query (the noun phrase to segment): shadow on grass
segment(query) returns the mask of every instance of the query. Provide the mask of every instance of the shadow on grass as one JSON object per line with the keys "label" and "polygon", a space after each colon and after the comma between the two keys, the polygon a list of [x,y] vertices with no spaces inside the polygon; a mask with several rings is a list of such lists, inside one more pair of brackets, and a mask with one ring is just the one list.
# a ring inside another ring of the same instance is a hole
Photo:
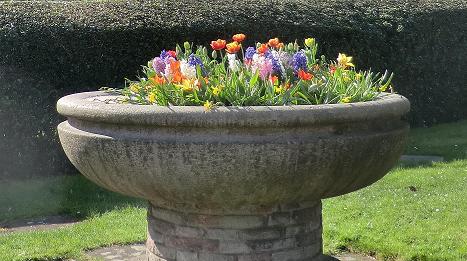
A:
{"label": "shadow on grass", "polygon": [[36,179],[20,180],[3,180],[0,184],[0,226],[10,223],[13,220],[24,220],[32,218],[47,216],[58,215],[66,216],[75,220],[79,220],[98,215],[119,208],[130,206],[146,208],[146,202],[142,200],[121,195],[104,189],[99,187],[79,174],[72,176],[62,176]]}
{"label": "shadow on grass", "polygon": [[129,206],[146,208],[147,204],[144,200],[122,195],[118,193],[107,190],[96,185],[82,176],[79,175],[72,180],[68,180],[67,189],[68,193],[64,204],[64,211],[78,218],[85,218],[112,210],[116,208],[123,208]]}
{"label": "shadow on grass", "polygon": [[430,167],[434,166],[434,165],[439,162],[429,161],[409,161],[401,160],[392,168],[395,169],[408,169],[413,168]]}
{"label": "shadow on grass", "polygon": [[410,135],[406,149],[404,154],[419,155],[426,155],[439,156],[443,157],[445,162],[449,162],[457,160],[467,159],[467,120],[466,120],[445,124],[441,124],[428,128],[420,128],[412,129]]}

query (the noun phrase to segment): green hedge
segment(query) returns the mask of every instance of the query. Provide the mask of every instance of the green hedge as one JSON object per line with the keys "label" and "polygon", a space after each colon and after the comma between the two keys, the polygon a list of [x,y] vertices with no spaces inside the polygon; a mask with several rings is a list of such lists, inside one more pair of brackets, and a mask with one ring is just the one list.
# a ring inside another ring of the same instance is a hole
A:
{"label": "green hedge", "polygon": [[227,37],[236,32],[246,33],[250,39],[264,41],[276,35],[285,41],[310,36],[316,37],[321,45],[321,52],[332,58],[342,51],[354,57],[358,68],[380,70],[388,69],[395,72],[394,87],[412,102],[412,111],[409,117],[413,125],[424,125],[467,118],[467,74],[464,66],[467,60],[467,2],[463,0],[437,1],[431,0],[419,1],[319,0],[311,1],[285,0],[281,1],[261,0],[212,0],[208,1],[91,1],[45,2],[12,1],[0,3],[0,152],[0,177],[19,177],[61,174],[72,170],[57,141],[55,128],[60,119],[55,112],[55,102],[60,96],[80,91],[94,90],[101,86],[120,86],[125,76],[134,76],[144,62],[153,57],[163,48],[172,48],[174,43],[186,40],[204,44],[220,37]]}

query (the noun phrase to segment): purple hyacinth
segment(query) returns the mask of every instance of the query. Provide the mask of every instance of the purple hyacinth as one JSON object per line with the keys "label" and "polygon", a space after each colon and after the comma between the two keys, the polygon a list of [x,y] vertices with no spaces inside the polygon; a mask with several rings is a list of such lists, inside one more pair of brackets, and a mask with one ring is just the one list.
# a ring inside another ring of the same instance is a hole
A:
{"label": "purple hyacinth", "polygon": [[265,58],[269,59],[271,61],[272,67],[274,74],[278,75],[282,75],[282,68],[279,59],[271,52],[269,51],[265,53]]}
{"label": "purple hyacinth", "polygon": [[206,76],[206,71],[203,63],[201,59],[202,58],[200,58],[194,54],[190,54],[189,58],[188,56],[188,61],[187,61],[190,66],[196,67],[196,65],[199,65],[201,69],[203,76]]}
{"label": "purple hyacinth", "polygon": [[170,57],[169,53],[164,49],[164,51],[163,49],[159,57],[163,60],[164,60],[169,57]]}
{"label": "purple hyacinth", "polygon": [[244,58],[248,60],[250,60],[254,57],[253,56],[256,52],[255,48],[253,47],[248,47],[245,52]]}
{"label": "purple hyacinth", "polygon": [[156,73],[159,75],[163,74],[165,72],[166,64],[163,59],[159,58],[161,57],[157,57],[153,59],[152,66]]}
{"label": "purple hyacinth", "polygon": [[304,52],[303,51],[299,51],[293,55],[293,60],[292,60],[294,72],[297,73],[301,69],[305,71],[307,70],[307,60]]}
{"label": "purple hyacinth", "polygon": [[203,66],[202,60],[194,54],[190,54],[190,56],[188,58],[188,63],[191,67],[192,66],[200,65],[200,67]]}

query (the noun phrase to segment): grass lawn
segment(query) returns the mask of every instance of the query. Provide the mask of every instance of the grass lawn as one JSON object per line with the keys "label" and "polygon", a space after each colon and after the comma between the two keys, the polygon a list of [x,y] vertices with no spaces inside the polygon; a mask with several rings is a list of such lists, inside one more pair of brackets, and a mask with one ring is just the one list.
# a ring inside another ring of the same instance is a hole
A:
{"label": "grass lawn", "polygon": [[[325,252],[336,253],[342,251],[352,251],[374,255],[381,259],[396,260],[467,260],[467,120],[456,123],[439,125],[429,129],[415,129],[412,133],[408,148],[408,153],[438,155],[443,156],[448,162],[426,166],[398,167],[377,183],[360,191],[323,201]],[[143,241],[146,236],[146,227],[144,202],[115,194],[99,188],[80,177],[60,177],[47,180],[0,184],[0,222],[20,218],[61,213],[73,215],[85,220],[80,223],[69,227],[44,231],[5,233],[0,233],[0,260],[56,260],[68,258],[83,259],[83,250],[114,244],[124,244]]]}
{"label": "grass lawn", "polygon": [[423,128],[413,129],[411,133],[406,151],[407,154],[422,155],[432,155],[443,156],[446,160],[463,159],[467,159],[467,120],[466,120],[455,123],[445,124],[440,124],[430,128]]}
{"label": "grass lawn", "polygon": [[379,259],[412,260],[467,260],[467,159],[448,163],[435,164],[434,166],[408,169],[396,169],[372,186],[356,192],[323,201],[325,247],[327,251],[333,252],[340,249],[376,255]]}

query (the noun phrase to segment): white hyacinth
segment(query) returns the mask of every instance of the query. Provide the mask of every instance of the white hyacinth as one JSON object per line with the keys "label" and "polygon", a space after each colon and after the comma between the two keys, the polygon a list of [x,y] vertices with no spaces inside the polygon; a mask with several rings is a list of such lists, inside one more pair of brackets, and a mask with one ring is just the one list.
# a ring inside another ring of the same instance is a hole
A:
{"label": "white hyacinth", "polygon": [[195,66],[191,66],[186,60],[181,60],[180,63],[180,68],[181,72],[185,77],[189,79],[193,79],[196,78],[196,68]]}
{"label": "white hyacinth", "polygon": [[166,66],[163,74],[168,81],[171,81],[172,79],[172,73],[170,67],[171,66]]}
{"label": "white hyacinth", "polygon": [[236,55],[234,54],[227,54],[228,58],[229,66],[230,70],[234,72],[238,71],[240,68],[240,61],[236,59]]}

